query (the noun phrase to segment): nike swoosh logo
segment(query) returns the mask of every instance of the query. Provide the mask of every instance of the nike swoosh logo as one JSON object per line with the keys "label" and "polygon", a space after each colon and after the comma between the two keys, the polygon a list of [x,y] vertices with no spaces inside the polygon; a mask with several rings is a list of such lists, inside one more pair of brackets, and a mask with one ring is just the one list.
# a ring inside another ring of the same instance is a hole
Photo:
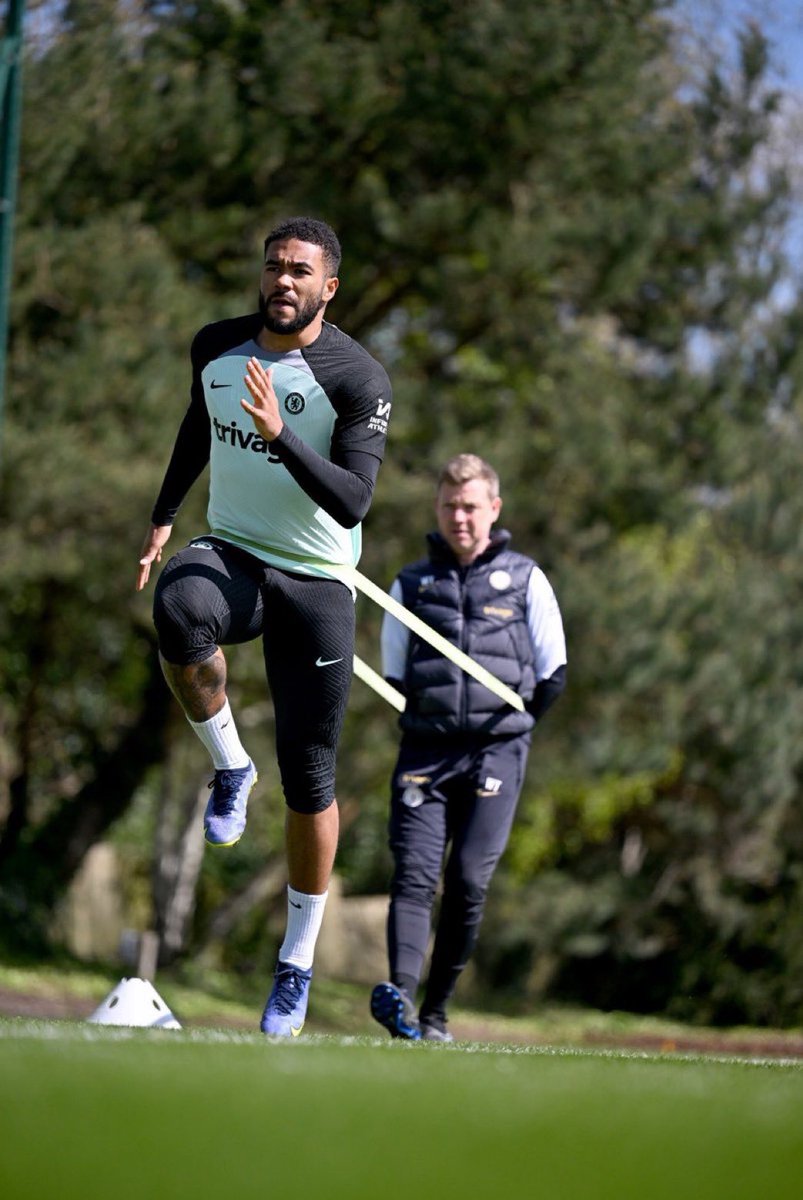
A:
{"label": "nike swoosh logo", "polygon": [[302,904],[289,900],[289,903],[294,907],[298,909],[302,909]]}
{"label": "nike swoosh logo", "polygon": [[323,667],[337,663],[343,661],[342,657],[329,660],[324,660],[319,657],[315,662],[316,667]]}
{"label": "nike swoosh logo", "polygon": [[217,383],[216,381],[212,380],[210,385],[212,389],[229,388],[233,385],[225,383]]}

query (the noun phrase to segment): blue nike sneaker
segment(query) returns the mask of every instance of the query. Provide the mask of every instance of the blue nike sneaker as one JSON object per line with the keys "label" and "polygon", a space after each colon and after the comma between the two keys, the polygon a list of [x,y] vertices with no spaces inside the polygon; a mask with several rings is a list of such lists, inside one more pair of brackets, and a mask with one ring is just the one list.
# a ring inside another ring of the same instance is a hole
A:
{"label": "blue nike sneaker", "polygon": [[273,986],[264,1010],[260,1026],[262,1032],[269,1035],[287,1037],[297,1037],[301,1032],[304,1025],[307,1009],[312,969],[305,970],[280,961],[276,966]]}
{"label": "blue nike sneaker", "polygon": [[204,834],[206,842],[215,846],[232,846],[240,840],[246,825],[246,809],[249,795],[258,778],[257,771],[251,759],[244,768],[217,770],[211,783],[212,794],[207,805],[204,818]]}
{"label": "blue nike sneaker", "polygon": [[421,1040],[421,1031],[416,1016],[414,1005],[404,990],[389,982],[376,984],[371,995],[370,1008],[372,1016],[389,1031],[392,1037],[410,1040]]}

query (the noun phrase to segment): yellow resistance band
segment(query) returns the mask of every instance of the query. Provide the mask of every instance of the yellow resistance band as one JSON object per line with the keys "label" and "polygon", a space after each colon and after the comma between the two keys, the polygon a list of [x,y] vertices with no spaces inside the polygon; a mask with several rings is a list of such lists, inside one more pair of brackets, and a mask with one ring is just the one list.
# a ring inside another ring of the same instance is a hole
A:
{"label": "yellow resistance band", "polygon": [[[355,568],[341,565],[336,567],[327,564],[327,570],[353,586],[388,612],[484,686],[518,711],[524,711],[524,704],[521,697],[496,677],[395,600]],[[401,712],[404,707],[404,697],[361,660],[355,659],[355,673]]]}

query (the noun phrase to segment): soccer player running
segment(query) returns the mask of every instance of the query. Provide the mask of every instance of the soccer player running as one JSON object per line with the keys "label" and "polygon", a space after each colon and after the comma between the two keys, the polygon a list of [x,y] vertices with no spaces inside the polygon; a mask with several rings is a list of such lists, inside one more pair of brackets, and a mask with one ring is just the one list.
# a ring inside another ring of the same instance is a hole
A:
{"label": "soccer player running", "polygon": [[[390,846],[395,864],[387,926],[390,981],[377,984],[371,995],[371,1014],[395,1037],[443,1042],[454,1040],[447,1028],[447,1004],[475,946],[490,880],[508,839],[524,777],[532,730],[564,689],[566,669],[565,638],[557,600],[545,574],[532,559],[512,550],[508,531],[492,529],[502,509],[498,476],[491,466],[473,454],[461,454],[448,461],[439,475],[435,507],[438,531],[428,534],[429,558],[404,567],[391,587],[392,596],[523,698],[524,711],[517,711],[390,615],[384,617],[381,634],[383,676],[407,696],[400,722],[402,736],[391,787]],[[443,890],[431,961],[419,1011],[415,1003],[430,934],[432,908],[443,867]]]}
{"label": "soccer player running", "polygon": [[340,830],[335,792],[335,757],[352,675],[355,618],[353,592],[330,572],[340,565],[355,566],[361,550],[360,523],[369,508],[385,445],[391,394],[387,372],[356,342],[323,318],[337,288],[341,246],[329,225],[311,218],[294,218],[271,230],[265,241],[258,312],[204,326],[193,340],[191,396],[155,506],[140,557],[137,588],[142,590],[169,537],[178,508],[208,461],[210,465],[208,531],[169,559],[155,586],[154,619],[165,678],[213,762],[214,774],[204,824],[206,842],[214,846],[234,846],[245,830],[247,801],[258,774],[240,739],[226,693],[227,669],[222,647],[261,638],[267,678],[275,709],[277,759],[287,811],[288,922],[260,1029],[268,1035],[296,1036],[306,1016],[314,953]]}

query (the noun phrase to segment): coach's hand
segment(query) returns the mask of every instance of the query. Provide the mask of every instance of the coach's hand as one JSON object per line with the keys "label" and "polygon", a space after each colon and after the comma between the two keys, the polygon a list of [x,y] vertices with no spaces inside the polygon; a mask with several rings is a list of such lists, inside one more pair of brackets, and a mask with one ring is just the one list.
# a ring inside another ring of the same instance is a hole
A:
{"label": "coach's hand", "polygon": [[272,442],[279,434],[284,426],[279,413],[278,399],[273,387],[270,369],[265,369],[256,357],[251,357],[247,365],[247,373],[244,379],[245,385],[252,397],[253,405],[242,399],[241,406],[252,418],[259,434],[268,442]]}

